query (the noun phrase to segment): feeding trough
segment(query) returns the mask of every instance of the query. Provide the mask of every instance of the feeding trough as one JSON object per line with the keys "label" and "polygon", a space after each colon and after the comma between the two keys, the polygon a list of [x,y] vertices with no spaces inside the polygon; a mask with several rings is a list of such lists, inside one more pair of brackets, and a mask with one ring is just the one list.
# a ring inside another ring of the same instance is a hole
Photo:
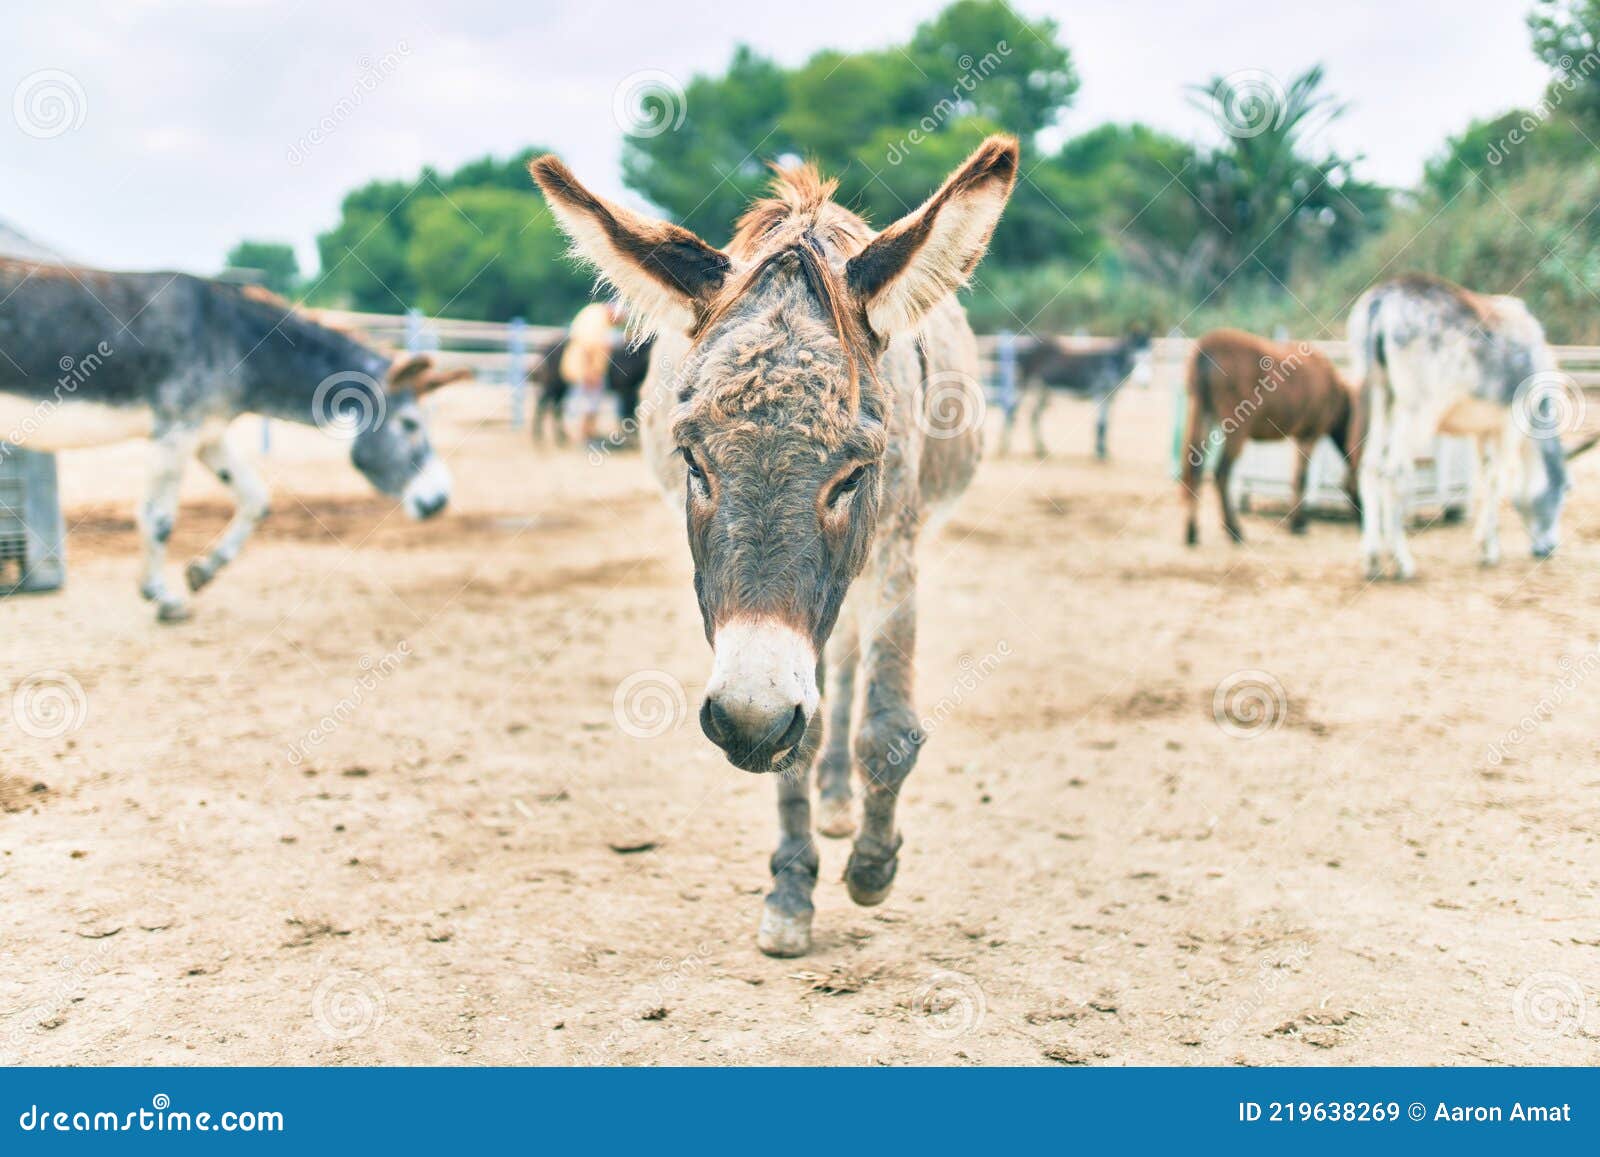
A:
{"label": "feeding trough", "polygon": [[[1432,455],[1416,461],[1404,512],[1409,520],[1433,511],[1449,522],[1463,517],[1471,502],[1475,465],[1474,444],[1467,438],[1439,437]],[[1233,480],[1236,502],[1241,510],[1292,505],[1296,442],[1250,442],[1235,466]],[[1327,439],[1319,440],[1308,468],[1306,506],[1313,514],[1353,516],[1354,512],[1345,490],[1347,468],[1341,456]]]}
{"label": "feeding trough", "polygon": [[0,441],[0,594],[48,591],[60,588],[65,580],[65,528],[60,506],[55,455],[27,451]]}

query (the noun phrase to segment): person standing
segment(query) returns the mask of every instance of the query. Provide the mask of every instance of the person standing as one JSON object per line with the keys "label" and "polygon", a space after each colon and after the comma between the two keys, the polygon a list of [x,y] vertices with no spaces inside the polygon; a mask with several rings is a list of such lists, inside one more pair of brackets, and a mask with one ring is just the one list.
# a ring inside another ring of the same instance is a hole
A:
{"label": "person standing", "polygon": [[625,315],[620,302],[592,302],[577,313],[569,328],[567,344],[560,361],[559,373],[571,390],[571,405],[580,417],[580,436],[585,445],[591,446],[598,440],[598,417],[603,393],[606,387],[614,342]]}

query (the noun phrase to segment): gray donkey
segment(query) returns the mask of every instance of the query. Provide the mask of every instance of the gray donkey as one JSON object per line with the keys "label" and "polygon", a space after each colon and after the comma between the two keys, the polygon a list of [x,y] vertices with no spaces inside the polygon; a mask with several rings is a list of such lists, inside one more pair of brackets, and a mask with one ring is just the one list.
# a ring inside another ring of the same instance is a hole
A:
{"label": "gray donkey", "polygon": [[1475,538],[1482,564],[1492,566],[1500,560],[1498,521],[1502,494],[1510,494],[1528,533],[1534,558],[1552,555],[1559,540],[1559,517],[1569,486],[1567,462],[1596,444],[1594,435],[1571,449],[1562,445],[1561,434],[1579,431],[1585,403],[1575,381],[1560,371],[1541,326],[1521,299],[1478,294],[1436,277],[1414,274],[1393,278],[1366,291],[1353,306],[1348,323],[1353,376],[1361,383],[1367,423],[1360,467],[1363,566],[1368,579],[1380,579],[1391,559],[1397,579],[1412,579],[1416,567],[1405,537],[1405,507],[1415,459],[1428,454],[1439,433],[1475,438],[1479,452]]}
{"label": "gray donkey", "polygon": [[233,418],[248,412],[319,426],[351,439],[352,462],[379,491],[400,497],[410,516],[427,519],[447,505],[450,475],[430,446],[417,398],[466,373],[439,371],[425,355],[391,359],[344,334],[316,323],[270,295],[188,275],[110,272],[0,260],[0,442],[44,451],[102,445],[138,437],[150,438],[153,450],[147,495],[138,512],[145,557],[141,594],[157,604],[160,621],[176,622],[189,616],[186,600],[168,586],[163,571],[187,458],[194,453],[236,496],[236,515],[212,550],[186,567],[187,586],[197,592],[233,559],[268,510],[268,491],[251,464],[230,447],[224,434]]}
{"label": "gray donkey", "polygon": [[531,171],[579,254],[612,283],[657,340],[641,412],[644,446],[665,488],[681,496],[705,632],[715,654],[700,718],[703,731],[742,770],[777,773],[781,835],[757,943],[770,956],[797,956],[808,952],[819,858],[811,833],[809,769],[822,743],[820,676],[832,701],[819,777],[824,834],[850,835],[851,716],[858,662],[866,677],[854,747],[865,789],[861,823],[844,875],[856,903],[878,905],[891,892],[901,841],[895,822],[896,801],[923,741],[911,692],[916,620],[916,543],[923,528],[967,487],[980,456],[982,403],[976,340],[954,295],[982,257],[1015,181],[1019,149],[1014,139],[990,137],[921,207],[879,233],[831,199],[836,186],[808,166],[777,170],[772,196],[751,206],[726,250],[715,249],[684,228],[642,217],[592,195],[554,156],[535,160]]}

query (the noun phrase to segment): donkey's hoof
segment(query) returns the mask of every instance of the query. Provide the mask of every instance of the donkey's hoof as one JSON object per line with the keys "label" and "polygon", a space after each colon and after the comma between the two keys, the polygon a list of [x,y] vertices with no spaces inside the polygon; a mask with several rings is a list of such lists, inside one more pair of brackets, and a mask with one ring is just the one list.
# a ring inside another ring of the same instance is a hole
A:
{"label": "donkey's hoof", "polygon": [[1308,524],[1304,521],[1292,521],[1289,526],[1290,534],[1305,536],[1308,530]]}
{"label": "donkey's hoof", "polygon": [[1364,577],[1369,582],[1381,581],[1385,576],[1384,564],[1379,556],[1369,555],[1365,558],[1364,567]]}
{"label": "donkey's hoof", "polygon": [[866,907],[875,906],[886,900],[891,892],[898,865],[897,856],[884,860],[869,860],[853,852],[845,870],[845,880],[850,897],[855,904]]}
{"label": "donkey's hoof", "polygon": [[185,570],[185,576],[186,582],[191,592],[197,592],[210,583],[215,576],[215,570],[201,561],[197,560],[189,563]]}
{"label": "donkey's hoof", "polygon": [[823,796],[818,799],[817,816],[817,829],[820,834],[829,838],[846,838],[854,834],[856,826],[850,797],[835,797]]}
{"label": "donkey's hoof", "polygon": [[758,946],[763,953],[771,957],[786,958],[800,957],[808,953],[811,946],[812,912],[796,915],[784,914],[767,905],[764,909],[757,937]]}
{"label": "donkey's hoof", "polygon": [[157,614],[157,622],[165,624],[174,624],[186,621],[191,617],[191,612],[187,604],[180,600],[170,599],[162,599],[159,604]]}

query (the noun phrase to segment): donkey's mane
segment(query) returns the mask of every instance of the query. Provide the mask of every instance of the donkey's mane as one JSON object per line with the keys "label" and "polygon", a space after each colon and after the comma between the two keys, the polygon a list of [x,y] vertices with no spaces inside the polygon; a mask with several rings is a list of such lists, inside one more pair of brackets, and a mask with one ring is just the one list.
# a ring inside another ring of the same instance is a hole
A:
{"label": "donkey's mane", "polygon": [[746,268],[723,288],[708,310],[699,319],[691,336],[697,340],[730,316],[742,298],[774,270],[791,264],[827,315],[845,353],[849,369],[851,411],[859,404],[859,367],[864,364],[875,380],[876,350],[864,312],[854,303],[845,280],[844,264],[871,240],[874,233],[861,217],[832,200],[838,181],[823,178],[814,163],[789,166],[774,165],[769,197],[755,201],[740,218],[727,251]]}
{"label": "donkey's mane", "polygon": [[252,333],[260,329],[259,341],[264,341],[274,333],[280,334],[291,348],[354,364],[359,358],[376,358],[387,366],[393,361],[393,355],[370,344],[357,332],[330,325],[314,314],[302,309],[282,296],[258,286],[206,281],[207,285],[231,302]]}

